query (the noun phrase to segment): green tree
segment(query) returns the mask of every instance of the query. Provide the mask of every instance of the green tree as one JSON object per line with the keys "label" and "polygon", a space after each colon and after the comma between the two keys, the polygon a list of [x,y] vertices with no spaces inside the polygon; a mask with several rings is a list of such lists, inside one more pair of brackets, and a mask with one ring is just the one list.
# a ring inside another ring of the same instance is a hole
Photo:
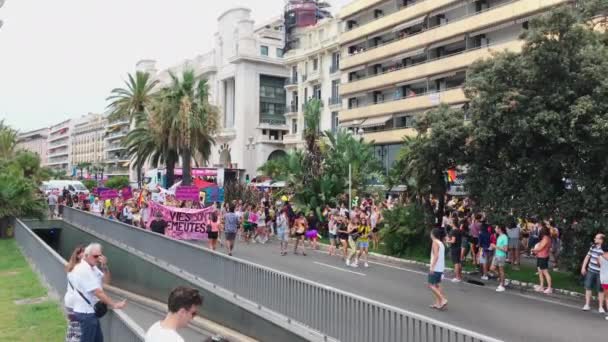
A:
{"label": "green tree", "polygon": [[[446,171],[450,168],[461,165],[465,162],[467,138],[470,134],[470,126],[464,123],[464,111],[452,109],[445,104],[426,113],[417,119],[415,126],[417,136],[404,138],[403,146],[391,172],[392,184],[404,184],[408,186],[408,193],[412,199],[424,205],[430,213],[435,215],[438,220],[442,218],[444,207],[444,200],[448,187],[446,176]],[[430,201],[431,197],[438,199],[438,207],[436,212]]]}
{"label": "green tree", "polygon": [[180,77],[170,73],[172,84],[168,87],[163,88],[160,92],[160,97],[158,109],[161,116],[160,127],[167,136],[168,140],[168,149],[177,151],[181,157],[183,168],[183,185],[192,185],[191,166],[193,153],[198,153],[203,163],[207,162],[211,154],[211,149],[215,142],[213,136],[217,132],[219,120],[219,112],[218,108],[210,104],[207,80],[197,78],[193,70],[185,70]]}
{"label": "green tree", "polygon": [[400,256],[405,256],[418,255],[429,250],[428,236],[426,227],[429,227],[432,220],[432,215],[428,215],[428,212],[419,203],[413,202],[406,205],[399,205],[392,209],[384,212],[384,227],[380,230],[385,246],[385,250],[389,255]]}
{"label": "green tree", "polygon": [[84,170],[87,170],[87,173],[90,173],[90,169],[92,165],[91,163],[87,162],[80,162],[82,163],[78,163],[76,167],[80,172],[80,179],[83,179],[84,177]]}
{"label": "green tree", "polygon": [[91,191],[96,187],[98,186],[98,182],[94,180],[90,179],[86,179],[82,181],[83,185],[90,191]]}
{"label": "green tree", "polygon": [[115,189],[121,189],[125,187],[129,186],[129,178],[125,176],[117,176],[113,177],[110,177],[105,183],[105,187]]}
{"label": "green tree", "polygon": [[480,207],[501,216],[512,213],[520,217],[539,216],[543,218],[553,217],[561,228],[566,254],[572,265],[580,261],[593,234],[601,227],[608,227],[608,158],[608,104],[606,100],[608,93],[608,50],[604,33],[589,30],[581,21],[581,16],[570,7],[558,9],[541,18],[533,20],[526,36],[526,42],[521,54],[505,53],[475,64],[470,71],[466,85],[466,92],[470,100],[470,111],[473,128],[468,148],[469,169],[466,179],[467,188]]}
{"label": "green tree", "polygon": [[[131,124],[137,124],[139,118],[145,117],[146,112],[152,104],[155,99],[155,91],[158,81],[151,79],[149,73],[145,72],[137,71],[134,78],[133,74],[128,74],[128,81],[125,81],[125,88],[116,88],[111,91],[111,95],[107,99],[111,103],[107,106],[110,112],[109,119],[111,121],[128,119]],[[138,185],[141,186],[142,176],[142,170],[143,164],[138,164],[136,168]]]}
{"label": "green tree", "polygon": [[0,120],[0,158],[9,158],[13,155],[16,144],[17,135],[17,131],[8,126],[4,122],[4,120]]}

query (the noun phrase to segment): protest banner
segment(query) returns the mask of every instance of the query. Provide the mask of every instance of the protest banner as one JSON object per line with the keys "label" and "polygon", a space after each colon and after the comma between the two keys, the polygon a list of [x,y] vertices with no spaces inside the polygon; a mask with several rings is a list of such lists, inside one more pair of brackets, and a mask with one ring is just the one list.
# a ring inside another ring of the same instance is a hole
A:
{"label": "protest banner", "polygon": [[148,222],[145,223],[148,229],[156,216],[157,211],[161,213],[163,218],[167,223],[165,234],[170,237],[182,240],[201,240],[207,237],[206,226],[210,221],[210,217],[216,208],[210,207],[199,209],[191,209],[171,207],[162,205],[155,202],[149,202],[150,213]]}
{"label": "protest banner", "polygon": [[99,192],[99,198],[102,200],[118,198],[118,191],[116,190],[111,189],[109,190],[103,190]]}
{"label": "protest banner", "polygon": [[225,202],[224,201],[224,189],[214,187],[210,188],[206,188],[205,191],[205,203]]}
{"label": "protest banner", "polygon": [[176,188],[175,196],[177,200],[182,200],[199,201],[199,191],[198,187],[194,186],[180,186]]}
{"label": "protest banner", "polygon": [[129,186],[125,187],[121,190],[121,196],[123,200],[128,200],[134,197],[133,196],[132,188]]}

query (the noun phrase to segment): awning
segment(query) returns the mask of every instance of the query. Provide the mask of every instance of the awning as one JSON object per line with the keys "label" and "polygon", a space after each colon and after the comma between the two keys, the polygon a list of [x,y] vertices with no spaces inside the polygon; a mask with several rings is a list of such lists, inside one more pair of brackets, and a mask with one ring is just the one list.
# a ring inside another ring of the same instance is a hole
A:
{"label": "awning", "polygon": [[420,24],[425,21],[425,16],[422,16],[422,17],[412,20],[409,21],[405,23],[401,24],[397,26],[392,29],[392,32],[397,32],[409,27],[414,26]]}
{"label": "awning", "polygon": [[353,120],[349,121],[346,121],[340,122],[340,127],[346,128],[357,127],[362,123],[362,120]]}
{"label": "awning", "polygon": [[449,72],[441,74],[437,74],[430,77],[429,76],[429,80],[433,80],[450,77],[456,75],[457,73],[457,71],[451,71],[453,72]]}
{"label": "awning", "polygon": [[375,117],[366,119],[360,126],[362,128],[368,128],[375,127],[384,126],[388,120],[392,119],[392,115],[384,115],[386,116]]}
{"label": "awning", "polygon": [[425,51],[425,49],[423,48],[421,49],[413,50],[396,56],[391,58],[390,60],[395,61],[399,61],[405,58],[406,58],[419,55],[424,53]]}

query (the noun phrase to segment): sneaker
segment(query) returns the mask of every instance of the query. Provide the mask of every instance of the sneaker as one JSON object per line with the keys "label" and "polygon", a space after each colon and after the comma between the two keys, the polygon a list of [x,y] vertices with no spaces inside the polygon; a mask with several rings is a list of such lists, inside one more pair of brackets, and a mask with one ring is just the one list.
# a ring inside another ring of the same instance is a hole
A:
{"label": "sneaker", "polygon": [[605,318],[608,322],[608,316],[607,316]]}
{"label": "sneaker", "polygon": [[546,294],[552,294],[553,292],[552,288],[548,288],[544,290],[543,293]]}
{"label": "sneaker", "polygon": [[368,268],[369,266],[367,262],[365,262],[364,265],[365,268]]}
{"label": "sneaker", "polygon": [[603,307],[602,307],[600,308],[599,308],[598,312],[601,313],[601,314],[606,313]]}
{"label": "sneaker", "polygon": [[535,291],[538,292],[543,292],[544,290],[544,288],[539,285],[535,285],[534,288]]}
{"label": "sneaker", "polygon": [[356,268],[358,268],[358,264],[359,263],[355,262],[351,264],[351,267]]}
{"label": "sneaker", "polygon": [[453,283],[460,283],[462,280],[458,278],[454,278],[450,281]]}
{"label": "sneaker", "polygon": [[347,259],[346,262],[346,266],[350,266],[350,260]]}
{"label": "sneaker", "polygon": [[505,290],[506,289],[502,286],[498,286],[496,290],[496,292],[504,292]]}
{"label": "sneaker", "polygon": [[590,306],[588,305],[583,305],[585,306],[581,309],[584,311],[590,311]]}
{"label": "sneaker", "polygon": [[485,280],[485,281],[489,280],[488,276],[487,275],[483,275],[481,278],[481,280]]}

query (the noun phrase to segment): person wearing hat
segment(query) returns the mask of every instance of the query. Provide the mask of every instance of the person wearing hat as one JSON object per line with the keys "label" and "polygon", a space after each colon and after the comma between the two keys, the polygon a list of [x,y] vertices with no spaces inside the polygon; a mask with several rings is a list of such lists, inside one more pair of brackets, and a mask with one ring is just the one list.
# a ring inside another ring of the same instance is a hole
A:
{"label": "person wearing hat", "polygon": [[160,234],[165,235],[165,230],[167,226],[167,222],[163,219],[163,215],[160,211],[156,211],[155,213],[155,217],[151,223],[150,225],[150,229],[154,232]]}

